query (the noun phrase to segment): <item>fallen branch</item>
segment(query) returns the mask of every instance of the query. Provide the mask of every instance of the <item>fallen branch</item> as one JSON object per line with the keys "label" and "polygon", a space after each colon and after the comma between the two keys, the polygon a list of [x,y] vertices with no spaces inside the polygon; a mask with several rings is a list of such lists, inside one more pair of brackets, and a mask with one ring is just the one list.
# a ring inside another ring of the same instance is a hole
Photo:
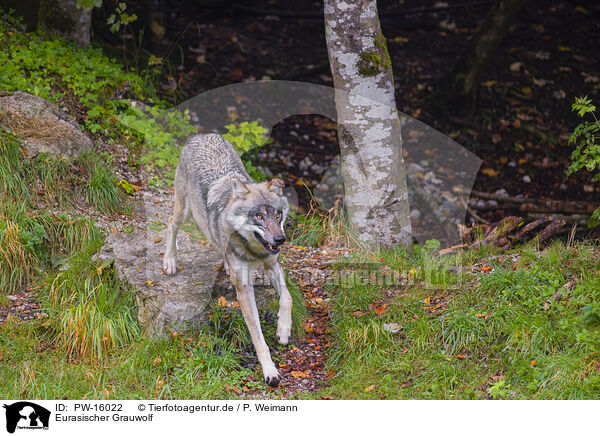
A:
{"label": "fallen branch", "polygon": [[[460,228],[463,239],[467,242],[472,241],[471,247],[475,248],[481,245],[492,245],[505,250],[511,248],[517,244],[531,240],[537,240],[540,245],[544,244],[553,237],[562,233],[562,229],[567,222],[562,218],[556,219],[549,217],[544,217],[530,223],[524,225],[525,221],[523,218],[516,216],[509,216],[498,222],[487,226],[475,226],[468,228],[464,226]],[[482,239],[475,240],[477,233],[476,229],[480,229],[484,231],[484,235]]]}
{"label": "fallen branch", "polygon": [[[596,204],[566,200],[546,200],[517,197],[505,196],[477,191],[473,191],[470,195],[483,199],[492,200],[499,203],[495,205],[489,204],[482,205],[470,204],[472,208],[478,210],[493,210],[510,208],[515,209],[522,213],[528,213],[530,212],[546,214],[551,213],[576,214],[582,214],[589,215],[600,206],[600,204]],[[510,206],[505,203],[514,204]]]}

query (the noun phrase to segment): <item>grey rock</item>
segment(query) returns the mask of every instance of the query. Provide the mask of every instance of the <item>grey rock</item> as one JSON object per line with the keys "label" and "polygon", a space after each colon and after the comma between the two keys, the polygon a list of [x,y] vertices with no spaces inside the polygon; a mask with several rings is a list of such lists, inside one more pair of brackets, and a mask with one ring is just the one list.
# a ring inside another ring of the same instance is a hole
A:
{"label": "grey rock", "polygon": [[[229,301],[234,301],[236,297],[235,289],[226,274],[221,268],[223,261],[221,253],[210,244],[193,240],[185,231],[178,232],[177,245],[178,272],[170,277],[162,272],[162,255],[165,244],[163,239],[165,231],[140,230],[132,233],[118,233],[108,236],[102,249],[96,256],[97,260],[103,263],[112,263],[118,278],[127,282],[135,294],[138,311],[138,320],[144,334],[150,337],[164,337],[170,330],[181,331],[196,328],[204,323],[213,301],[222,295]],[[272,307],[276,306],[276,293],[272,288],[264,286],[256,286],[256,298],[259,308]],[[268,279],[259,277],[259,283],[268,283]]]}
{"label": "grey rock", "polygon": [[410,163],[408,166],[408,171],[411,176],[417,173],[421,173],[424,171],[423,167],[416,163]]}
{"label": "grey rock", "polygon": [[57,106],[45,99],[24,92],[14,92],[8,94],[0,95],[0,123],[22,139],[27,146],[29,155],[39,152],[47,152],[68,157],[77,157],[81,151],[91,148],[92,144],[90,140],[82,131],[76,121]]}

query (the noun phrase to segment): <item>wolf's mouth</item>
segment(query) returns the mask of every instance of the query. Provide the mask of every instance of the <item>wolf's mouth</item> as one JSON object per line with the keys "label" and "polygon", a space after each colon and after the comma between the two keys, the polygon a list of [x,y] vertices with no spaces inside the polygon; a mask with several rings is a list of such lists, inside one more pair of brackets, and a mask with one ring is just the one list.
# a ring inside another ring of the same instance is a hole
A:
{"label": "wolf's mouth", "polygon": [[254,232],[254,234],[256,238],[264,247],[269,253],[275,254],[279,253],[280,250],[278,246],[275,246],[270,244],[256,232]]}

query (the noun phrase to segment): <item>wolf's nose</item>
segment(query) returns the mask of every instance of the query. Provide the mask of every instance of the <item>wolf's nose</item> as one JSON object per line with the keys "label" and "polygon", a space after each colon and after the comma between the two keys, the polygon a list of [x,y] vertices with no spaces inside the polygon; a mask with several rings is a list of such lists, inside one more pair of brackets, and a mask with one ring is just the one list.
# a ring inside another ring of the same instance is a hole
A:
{"label": "wolf's nose", "polygon": [[286,237],[284,236],[276,236],[275,238],[274,236],[274,241],[277,245],[281,245],[282,244],[286,241]]}

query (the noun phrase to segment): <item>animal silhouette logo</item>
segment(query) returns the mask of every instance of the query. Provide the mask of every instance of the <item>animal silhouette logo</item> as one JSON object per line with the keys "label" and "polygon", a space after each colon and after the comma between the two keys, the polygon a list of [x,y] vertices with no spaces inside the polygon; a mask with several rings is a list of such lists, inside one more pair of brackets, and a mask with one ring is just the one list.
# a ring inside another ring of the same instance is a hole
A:
{"label": "animal silhouette logo", "polygon": [[2,405],[6,410],[6,428],[9,433],[14,433],[17,427],[28,429],[47,429],[48,427],[51,412],[43,407],[31,402],[22,401],[7,405]]}

